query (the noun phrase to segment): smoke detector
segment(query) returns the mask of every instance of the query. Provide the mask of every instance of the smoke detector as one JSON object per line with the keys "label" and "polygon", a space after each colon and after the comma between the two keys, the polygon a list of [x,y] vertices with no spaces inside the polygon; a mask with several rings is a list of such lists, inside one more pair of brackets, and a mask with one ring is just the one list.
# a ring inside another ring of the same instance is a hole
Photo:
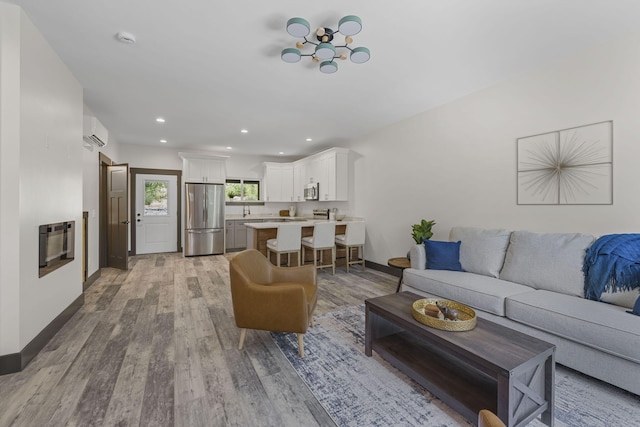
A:
{"label": "smoke detector", "polygon": [[123,43],[130,44],[135,44],[136,40],[134,35],[128,32],[118,32],[116,35],[117,40]]}

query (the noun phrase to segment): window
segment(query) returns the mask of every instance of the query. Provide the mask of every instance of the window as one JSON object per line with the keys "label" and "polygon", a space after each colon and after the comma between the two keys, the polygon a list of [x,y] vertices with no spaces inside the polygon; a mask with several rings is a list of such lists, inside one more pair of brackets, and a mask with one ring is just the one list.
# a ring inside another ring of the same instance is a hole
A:
{"label": "window", "polygon": [[226,179],[226,202],[256,202],[260,201],[260,182],[256,180],[232,179]]}
{"label": "window", "polygon": [[168,181],[145,181],[145,189],[144,212],[144,216],[168,216]]}

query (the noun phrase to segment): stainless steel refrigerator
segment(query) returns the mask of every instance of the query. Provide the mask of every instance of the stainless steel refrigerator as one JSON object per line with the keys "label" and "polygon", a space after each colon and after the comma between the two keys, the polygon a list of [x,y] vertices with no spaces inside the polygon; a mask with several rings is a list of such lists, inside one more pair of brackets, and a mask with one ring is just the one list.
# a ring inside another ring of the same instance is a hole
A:
{"label": "stainless steel refrigerator", "polygon": [[224,253],[224,217],[225,195],[223,184],[187,183],[185,195],[185,228],[185,256],[208,255]]}

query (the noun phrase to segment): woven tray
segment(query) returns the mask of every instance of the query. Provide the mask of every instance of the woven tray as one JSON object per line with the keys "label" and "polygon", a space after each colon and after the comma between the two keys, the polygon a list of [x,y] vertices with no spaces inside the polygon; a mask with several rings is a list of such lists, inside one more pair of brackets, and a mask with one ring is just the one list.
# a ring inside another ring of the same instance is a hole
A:
{"label": "woven tray", "polygon": [[[474,310],[463,304],[454,301],[432,298],[416,300],[412,306],[412,312],[413,316],[418,322],[437,329],[449,331],[467,331],[475,328],[477,322],[477,318]],[[449,307],[458,311],[458,320],[440,319],[424,314],[424,307],[429,304],[436,304],[436,302],[440,305]]]}

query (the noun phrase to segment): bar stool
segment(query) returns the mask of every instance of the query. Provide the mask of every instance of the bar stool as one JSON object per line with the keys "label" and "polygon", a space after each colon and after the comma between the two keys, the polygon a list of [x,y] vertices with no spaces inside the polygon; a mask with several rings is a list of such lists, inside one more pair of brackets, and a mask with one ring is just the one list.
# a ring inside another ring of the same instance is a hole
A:
{"label": "bar stool", "polygon": [[[365,234],[365,221],[355,221],[353,222],[347,222],[346,227],[345,234],[335,236],[335,245],[345,247],[346,249],[346,271],[349,272],[349,266],[353,264],[362,264],[362,270],[365,271],[365,258],[364,254]],[[351,248],[355,248],[361,251],[361,260],[356,257],[356,261],[350,260]]]}
{"label": "bar stool", "polygon": [[301,237],[301,225],[293,223],[284,223],[278,225],[277,234],[276,238],[267,240],[266,244],[267,250],[267,258],[271,261],[270,252],[275,252],[277,256],[277,261],[276,265],[280,267],[280,254],[288,254],[288,266],[291,266],[291,253],[297,253],[298,259],[298,266],[301,265],[300,251]]}
{"label": "bar stool", "polygon": [[[332,268],[332,274],[335,274],[335,246],[334,242],[335,238],[335,222],[317,222],[314,226],[313,236],[301,238],[302,250],[302,257],[305,258],[305,248],[309,248],[313,249],[313,256],[314,266],[319,269],[331,266]],[[331,249],[332,253],[331,264],[324,264],[323,255],[322,251]],[[321,256],[320,265],[317,264],[317,252],[321,250]]]}

